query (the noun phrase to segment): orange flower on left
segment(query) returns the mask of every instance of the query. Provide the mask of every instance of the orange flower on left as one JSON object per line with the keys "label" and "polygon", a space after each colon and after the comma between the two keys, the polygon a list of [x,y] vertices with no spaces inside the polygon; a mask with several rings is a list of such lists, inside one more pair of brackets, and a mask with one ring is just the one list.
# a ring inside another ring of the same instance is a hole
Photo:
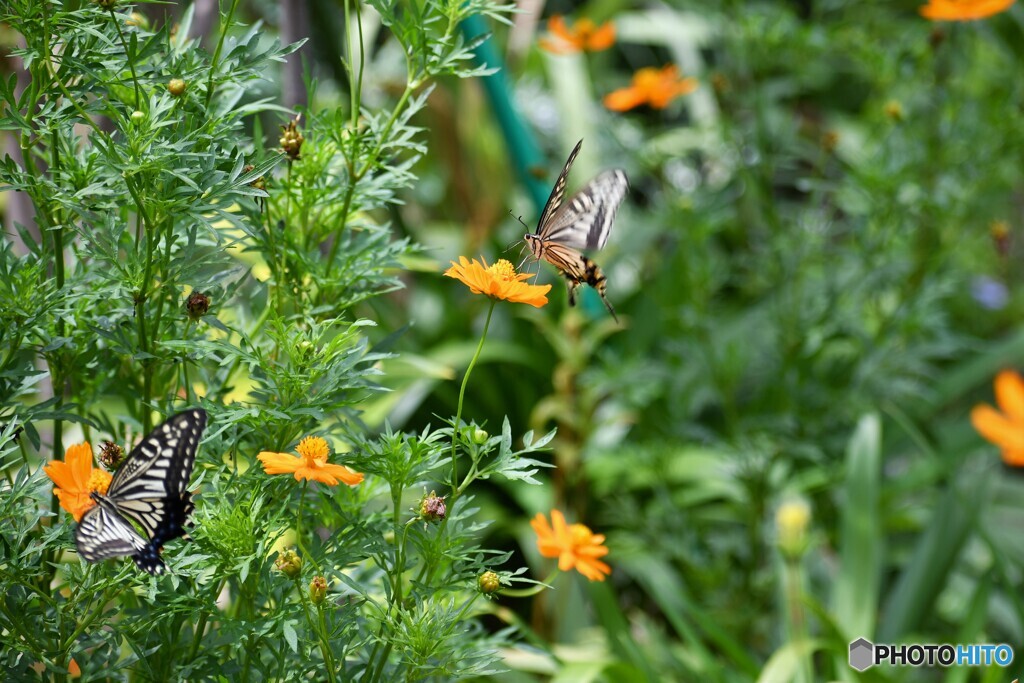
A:
{"label": "orange flower on left", "polygon": [[353,487],[363,481],[364,477],[362,473],[355,472],[344,466],[328,463],[329,447],[326,440],[320,437],[306,436],[296,447],[299,457],[288,454],[263,451],[257,456],[267,474],[293,474],[296,480],[303,479],[317,481],[333,486],[341,482]]}
{"label": "orange flower on left", "polygon": [[611,572],[611,567],[599,559],[608,554],[609,550],[604,545],[605,536],[601,534],[593,534],[589,528],[582,524],[567,524],[564,515],[558,510],[551,510],[551,525],[542,513],[538,513],[530,523],[538,538],[538,550],[542,556],[559,559],[558,568],[564,572],[574,568],[591,581],[603,581]]}
{"label": "orange flower on left", "polygon": [[516,273],[515,268],[509,261],[502,259],[490,267],[481,259],[482,263],[460,256],[458,265],[453,260],[450,268],[443,275],[459,280],[475,294],[483,294],[497,300],[506,300],[515,303],[524,303],[539,308],[549,303],[546,294],[551,290],[551,285],[531,285],[524,282],[535,274]]}
{"label": "orange flower on left", "polygon": [[582,18],[576,21],[571,27],[567,25],[563,17],[557,15],[551,17],[548,22],[548,30],[556,39],[552,40],[543,38],[538,41],[539,46],[546,51],[557,54],[567,54],[585,51],[601,51],[609,48],[614,44],[616,35],[614,24],[608,22],[598,25],[588,18]]}
{"label": "orange flower on left", "polygon": [[58,497],[61,507],[79,521],[86,512],[97,504],[90,497],[91,492],[106,493],[112,478],[111,474],[93,466],[93,451],[89,442],[73,445],[66,450],[64,461],[53,461],[44,466],[44,472],[55,485],[54,494]]}
{"label": "orange flower on left", "polygon": [[987,440],[1001,448],[1003,461],[1009,465],[1019,467],[1024,466],[1024,379],[1016,371],[1004,370],[997,375],[994,384],[996,401],[1001,411],[985,404],[976,405],[971,412],[971,421],[976,430]]}

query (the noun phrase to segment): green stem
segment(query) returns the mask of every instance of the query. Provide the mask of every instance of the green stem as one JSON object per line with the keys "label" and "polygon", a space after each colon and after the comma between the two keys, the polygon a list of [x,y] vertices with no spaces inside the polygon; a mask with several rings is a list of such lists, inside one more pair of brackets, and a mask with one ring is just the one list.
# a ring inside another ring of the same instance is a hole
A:
{"label": "green stem", "polygon": [[308,480],[304,479],[301,487],[299,504],[296,521],[296,544],[302,552],[304,556],[309,558],[318,573],[321,572],[319,564],[316,559],[304,544],[302,530],[302,521],[304,506],[305,496],[308,484]]}
{"label": "green stem", "polygon": [[212,98],[214,78],[224,42],[234,14],[240,1],[238,0],[233,0],[231,7],[224,20],[216,48],[211,62],[205,102],[205,107],[208,109]]}
{"label": "green stem", "polygon": [[125,52],[126,57],[132,76],[134,88],[135,100],[135,109],[138,110],[141,102],[140,89],[134,63],[132,59],[132,55],[128,54],[128,46],[123,34],[121,26],[114,12],[113,7],[109,9],[112,22],[115,26]]}
{"label": "green stem", "polygon": [[453,493],[453,499],[450,504],[454,504],[454,495],[458,487],[458,476],[456,447],[458,436],[460,432],[460,422],[463,408],[465,391],[470,376],[481,353],[487,334],[495,305],[497,300],[492,298],[482,334],[475,352],[468,366],[461,385],[456,415],[453,423],[451,457],[452,461],[452,470],[451,489]]}

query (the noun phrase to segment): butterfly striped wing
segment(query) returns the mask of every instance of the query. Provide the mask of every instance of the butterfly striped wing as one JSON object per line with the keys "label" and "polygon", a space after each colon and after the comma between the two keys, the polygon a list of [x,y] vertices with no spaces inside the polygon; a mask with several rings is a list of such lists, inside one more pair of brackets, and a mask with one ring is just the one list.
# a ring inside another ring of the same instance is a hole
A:
{"label": "butterfly striped wing", "polygon": [[101,504],[85,513],[76,531],[76,543],[79,554],[89,562],[97,562],[109,558],[140,553],[147,547],[148,541],[128,522],[114,511]]}
{"label": "butterfly striped wing", "polygon": [[616,213],[628,190],[628,179],[622,170],[606,171],[595,177],[573,196],[567,203],[563,204],[568,174],[582,144],[581,139],[570,154],[544,208],[535,233],[525,235],[525,239],[535,257],[546,260],[558,269],[566,279],[569,289],[569,304],[574,305],[576,287],[585,282],[597,290],[609,311],[617,322],[617,317],[606,295],[606,278],[598,265],[577,250],[603,248],[607,242]]}
{"label": "butterfly striped wing", "polygon": [[541,235],[544,226],[556,213],[560,207],[564,198],[567,182],[569,172],[581,148],[583,140],[581,138],[571,152],[564,166],[555,183],[539,219],[536,234]]}
{"label": "butterfly striped wing", "polygon": [[[160,573],[165,568],[158,552],[165,542],[185,534],[185,525],[192,506],[190,493],[186,490],[193,467],[197,449],[207,418],[205,411],[197,409],[175,415],[157,427],[138,444],[112,479],[105,496],[93,494],[99,505],[84,518],[76,534],[76,542],[88,561],[131,554],[139,567],[151,573]],[[144,537],[130,523],[136,522],[144,532]],[[86,524],[89,515],[94,515]]]}
{"label": "butterfly striped wing", "polygon": [[607,242],[616,213],[625,197],[629,182],[622,170],[610,170],[602,173],[593,179],[552,215],[547,222],[539,226],[537,236],[541,239],[577,249],[602,249]]}

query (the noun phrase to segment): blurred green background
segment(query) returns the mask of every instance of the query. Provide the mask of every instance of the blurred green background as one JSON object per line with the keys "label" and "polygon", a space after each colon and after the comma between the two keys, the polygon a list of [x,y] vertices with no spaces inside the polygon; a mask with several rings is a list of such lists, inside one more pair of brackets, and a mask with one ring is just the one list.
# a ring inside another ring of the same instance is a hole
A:
{"label": "blurred green background", "polygon": [[[487,79],[441,80],[414,121],[428,151],[412,170],[419,179],[386,219],[422,248],[404,261],[403,289],[363,304],[359,315],[377,320],[377,348],[398,354],[382,364],[387,392],[362,406],[366,425],[415,431],[455,413],[460,379],[476,347],[488,303],[440,274],[456,256],[521,259],[522,218],[531,227],[572,145],[586,141],[568,182],[572,191],[604,168],[623,168],[632,183],[606,249],[592,256],[609,275],[608,294],[623,323],[616,325],[592,290],[571,310],[555,269],[541,263],[537,281],[554,284],[545,309],[499,304],[462,413],[497,433],[506,414],[515,433],[557,427],[550,484],[542,489],[493,480],[475,499],[493,522],[489,544],[534,557],[530,516],[555,507],[607,537],[613,574],[603,585],[568,576],[540,599],[499,601],[494,628],[518,614],[529,642],[553,644],[563,666],[515,651],[501,680],[615,681],[1010,680],[1024,668],[922,669],[880,667],[858,675],[846,664],[848,642],[862,636],[878,642],[1002,643],[1024,648],[1024,605],[1020,593],[1024,556],[1024,478],[970,427],[969,408],[992,399],[991,378],[1024,359],[1020,260],[1024,252],[1024,7],[975,22],[931,22],[921,17],[918,2],[823,1],[631,3],[599,0],[587,3],[522,1],[509,26],[489,19],[462,28],[468,37],[490,32],[480,57],[499,72]],[[262,20],[286,42],[311,38],[273,80],[284,105],[303,105],[303,74],[317,81],[313,111],[344,99],[345,30],[336,0],[278,3],[255,0],[239,5],[242,21]],[[601,100],[642,68],[672,64],[700,86],[661,109],[607,110]],[[364,105],[372,108],[403,90],[402,54],[365,7]],[[615,22],[616,42],[607,50],[559,55],[538,48],[548,18],[555,15]],[[146,5],[153,19],[181,7]],[[216,3],[197,3],[197,21]]]}

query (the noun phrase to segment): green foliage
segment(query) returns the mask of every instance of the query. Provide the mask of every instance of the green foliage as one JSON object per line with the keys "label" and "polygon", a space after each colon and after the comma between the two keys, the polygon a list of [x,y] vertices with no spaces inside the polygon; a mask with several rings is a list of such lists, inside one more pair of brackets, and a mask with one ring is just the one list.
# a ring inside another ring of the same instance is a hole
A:
{"label": "green foliage", "polygon": [[[197,37],[191,8],[171,20],[129,21],[127,4],[12,0],[0,18],[23,42],[10,50],[25,72],[0,78],[0,131],[21,151],[0,161],[0,187],[29,201],[33,215],[0,238],[0,650],[4,678],[66,680],[73,657],[85,680],[409,680],[499,676],[506,680],[849,681],[848,642],[1019,643],[1024,624],[1021,481],[970,428],[969,407],[991,396],[991,376],[1024,360],[1020,256],[1024,90],[1018,81],[1024,42],[1020,7],[977,22],[927,22],[912,4],[847,2],[550,5],[542,11],[616,22],[616,45],[603,51],[558,56],[526,44],[535,15],[492,1],[312,2],[309,50],[275,40],[278,17],[243,26],[270,5],[224,1],[213,33]],[[189,488],[197,493],[191,540],[167,545],[168,577],[142,576],[128,560],[87,565],[71,554],[75,524],[58,505],[42,466],[79,440],[132,442],[166,415],[198,405],[211,416]],[[569,182],[570,192],[604,168],[624,168],[632,186],[606,250],[596,254],[623,325],[615,325],[591,291],[570,311],[554,271],[542,264],[536,281],[556,283],[543,310],[486,301],[437,273],[457,254],[516,260],[514,243],[532,221],[566,153],[581,136],[586,141]],[[550,578],[526,520],[553,507],[608,538],[610,579],[587,585]],[[290,453],[305,435],[327,438],[331,460],[366,476],[358,485],[334,487],[263,472],[257,453]],[[700,87],[658,108],[611,112],[601,102],[642,68],[672,64]],[[873,668],[864,680],[1009,680],[1015,670]],[[296,113],[278,104],[282,62],[302,56],[309,106]],[[293,577],[275,566],[291,549],[302,563]],[[209,310],[189,314],[190,294],[209,296]],[[479,577],[493,570],[501,588],[483,593]]]}

